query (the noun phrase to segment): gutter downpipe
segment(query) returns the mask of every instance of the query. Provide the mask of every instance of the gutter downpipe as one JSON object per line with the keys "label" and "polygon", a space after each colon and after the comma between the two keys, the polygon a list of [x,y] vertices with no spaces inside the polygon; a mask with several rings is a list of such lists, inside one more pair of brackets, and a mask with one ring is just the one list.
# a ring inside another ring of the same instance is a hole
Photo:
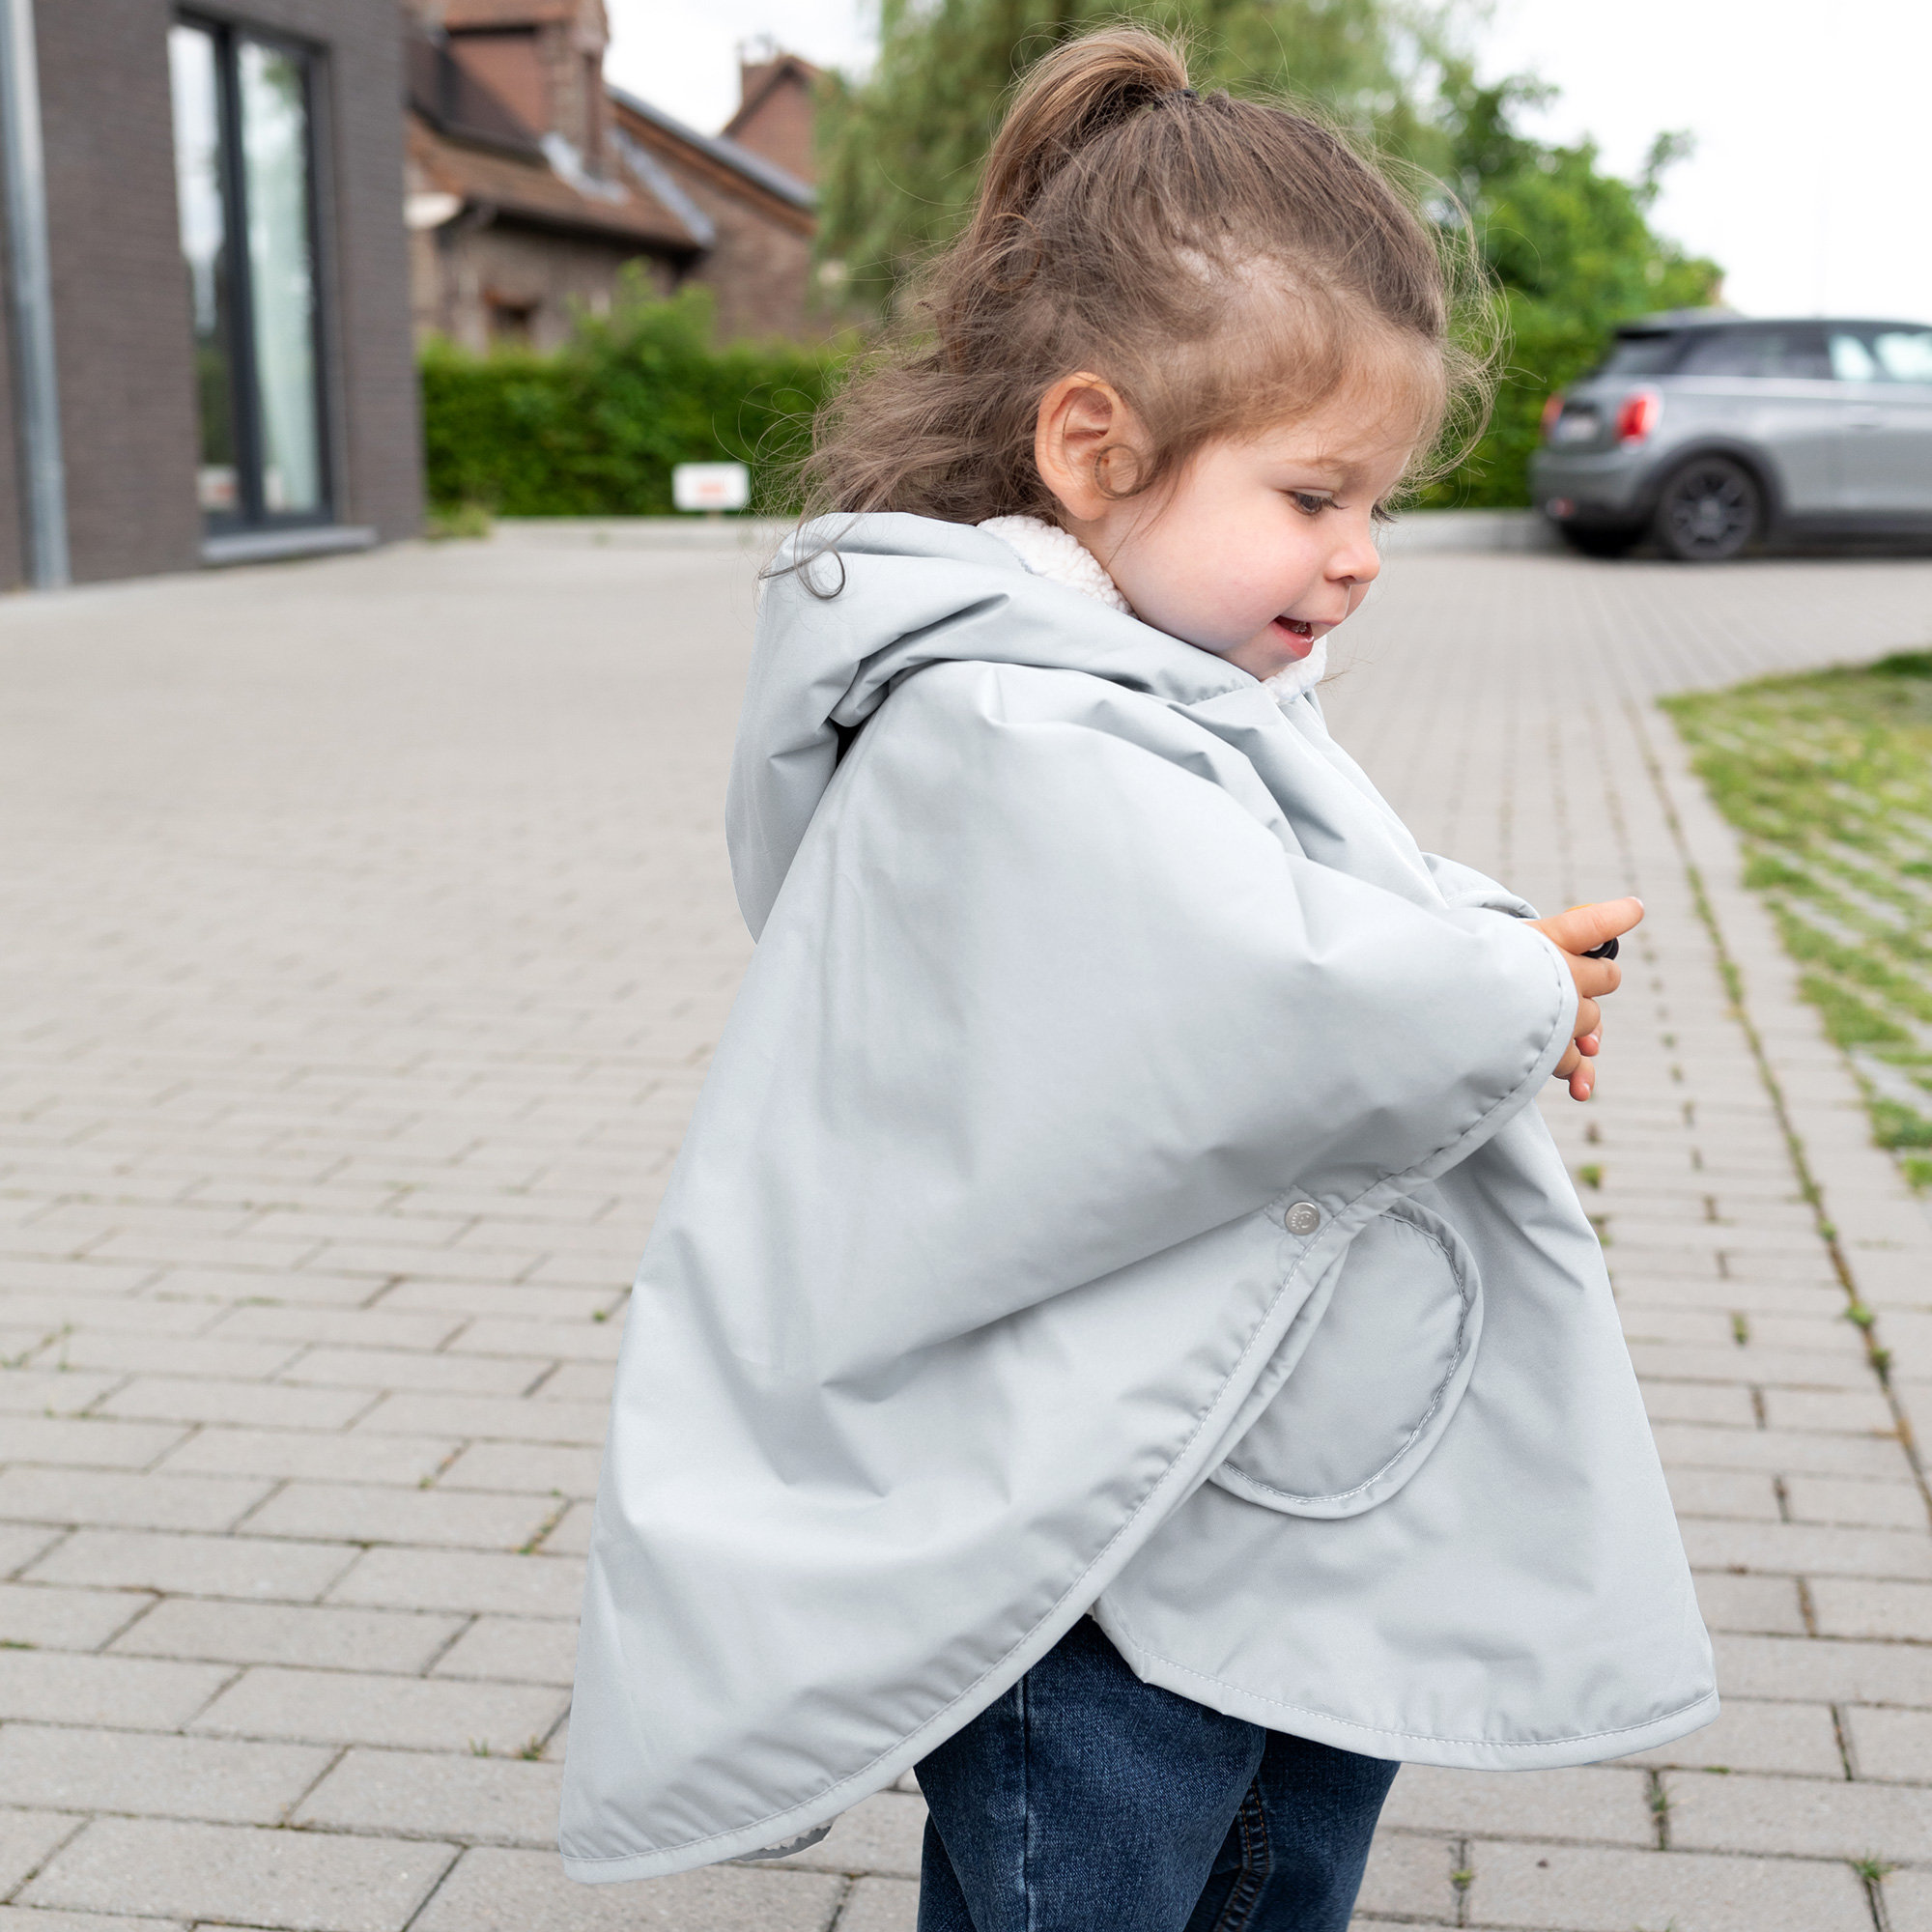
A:
{"label": "gutter downpipe", "polygon": [[0,0],[0,165],[4,165],[11,304],[24,474],[28,577],[37,589],[62,588],[71,582],[64,460],[58,395],[45,178],[33,0]]}

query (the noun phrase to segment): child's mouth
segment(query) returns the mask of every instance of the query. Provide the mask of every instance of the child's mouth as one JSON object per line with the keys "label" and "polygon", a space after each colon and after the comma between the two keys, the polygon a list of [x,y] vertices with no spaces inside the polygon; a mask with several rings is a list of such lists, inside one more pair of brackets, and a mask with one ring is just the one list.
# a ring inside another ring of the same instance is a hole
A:
{"label": "child's mouth", "polygon": [[1271,623],[1294,660],[1300,660],[1308,656],[1314,647],[1315,636],[1312,621],[1278,616]]}

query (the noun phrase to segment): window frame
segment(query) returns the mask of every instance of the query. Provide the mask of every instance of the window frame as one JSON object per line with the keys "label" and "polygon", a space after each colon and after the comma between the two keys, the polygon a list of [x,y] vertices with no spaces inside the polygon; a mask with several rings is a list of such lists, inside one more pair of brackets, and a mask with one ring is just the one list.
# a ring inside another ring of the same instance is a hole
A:
{"label": "window frame", "polygon": [[[205,34],[212,43],[215,79],[218,172],[231,304],[229,396],[237,467],[237,507],[230,512],[202,508],[205,538],[333,526],[337,521],[337,467],[332,371],[332,331],[328,326],[330,276],[325,240],[321,114],[323,49],[249,21],[191,8],[175,9],[170,23]],[[239,47],[248,42],[294,60],[301,72],[307,245],[311,278],[310,327],[317,462],[317,501],[313,509],[271,511],[263,503],[263,414],[255,332],[254,269],[247,239],[248,200],[242,135]]]}

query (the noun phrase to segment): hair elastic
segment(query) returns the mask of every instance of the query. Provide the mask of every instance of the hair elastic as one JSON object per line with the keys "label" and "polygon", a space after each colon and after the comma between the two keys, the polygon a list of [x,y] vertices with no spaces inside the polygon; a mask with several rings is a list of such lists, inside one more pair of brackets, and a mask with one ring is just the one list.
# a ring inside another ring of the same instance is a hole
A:
{"label": "hair elastic", "polygon": [[1197,91],[1188,86],[1173,90],[1160,99],[1173,101],[1195,100],[1199,99]]}

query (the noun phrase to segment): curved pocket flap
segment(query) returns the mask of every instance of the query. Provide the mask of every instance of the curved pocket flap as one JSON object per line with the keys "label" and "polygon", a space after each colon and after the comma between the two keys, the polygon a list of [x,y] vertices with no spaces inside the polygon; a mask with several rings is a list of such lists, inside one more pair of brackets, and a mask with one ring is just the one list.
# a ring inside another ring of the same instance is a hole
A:
{"label": "curved pocket flap", "polygon": [[1407,1201],[1396,1204],[1363,1227],[1348,1248],[1325,1310],[1284,1385],[1211,1478],[1236,1494],[1291,1515],[1332,1519],[1359,1514],[1396,1493],[1425,1462],[1459,1406],[1473,1368],[1482,1317],[1481,1286],[1472,1257],[1461,1236],[1439,1215]]}

